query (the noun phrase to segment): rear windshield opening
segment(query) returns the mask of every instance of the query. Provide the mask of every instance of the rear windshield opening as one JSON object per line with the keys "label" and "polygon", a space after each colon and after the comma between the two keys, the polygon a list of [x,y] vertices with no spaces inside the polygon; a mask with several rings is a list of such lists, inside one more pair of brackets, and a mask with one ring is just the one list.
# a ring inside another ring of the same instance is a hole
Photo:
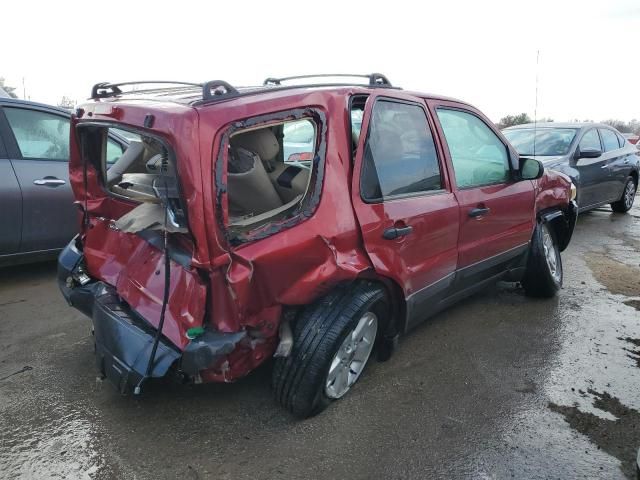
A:
{"label": "rear windshield opening", "polygon": [[308,193],[314,162],[317,152],[318,127],[313,120],[305,118],[267,126],[262,128],[240,131],[232,135],[230,139],[227,169],[228,226],[237,233],[247,231],[267,223],[288,218],[294,215]]}
{"label": "rear windshield opening", "polygon": [[184,211],[180,203],[174,156],[170,148],[159,138],[138,132],[106,126],[84,125],[79,128],[81,149],[84,161],[93,165],[101,172],[104,188],[111,194],[138,203],[169,204],[171,220],[183,226],[184,222]]}

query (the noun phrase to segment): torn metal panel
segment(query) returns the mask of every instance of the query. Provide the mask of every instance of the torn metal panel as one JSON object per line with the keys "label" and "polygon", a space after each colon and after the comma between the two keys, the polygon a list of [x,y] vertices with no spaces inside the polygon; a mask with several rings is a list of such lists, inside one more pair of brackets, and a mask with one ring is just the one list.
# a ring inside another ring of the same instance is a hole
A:
{"label": "torn metal panel", "polygon": [[165,230],[172,233],[185,233],[188,231],[183,227],[177,226],[171,222],[167,222],[165,208],[162,204],[158,203],[145,202],[139,205],[129,212],[124,215],[114,222],[114,226],[118,229],[126,233],[136,233],[145,230]]}
{"label": "torn metal panel", "polygon": [[[90,233],[85,239],[84,247],[85,261],[89,272],[94,277],[116,287],[118,293],[133,309],[153,326],[158,325],[162,303],[164,272],[163,252],[139,236],[112,229],[108,220],[92,219]],[[195,269],[185,267],[171,259],[171,291],[163,334],[178,347],[184,348],[189,340],[185,334],[189,328],[202,326],[206,304],[206,286]]]}

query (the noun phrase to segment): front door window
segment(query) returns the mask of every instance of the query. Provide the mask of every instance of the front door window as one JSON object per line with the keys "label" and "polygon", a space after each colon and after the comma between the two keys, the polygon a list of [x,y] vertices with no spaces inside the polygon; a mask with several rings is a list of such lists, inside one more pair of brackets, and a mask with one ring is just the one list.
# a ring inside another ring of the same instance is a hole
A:
{"label": "front door window", "polygon": [[509,159],[506,147],[492,130],[481,120],[473,114],[457,110],[440,108],[437,112],[449,149],[453,165],[458,188],[467,188],[506,182],[509,178]]}

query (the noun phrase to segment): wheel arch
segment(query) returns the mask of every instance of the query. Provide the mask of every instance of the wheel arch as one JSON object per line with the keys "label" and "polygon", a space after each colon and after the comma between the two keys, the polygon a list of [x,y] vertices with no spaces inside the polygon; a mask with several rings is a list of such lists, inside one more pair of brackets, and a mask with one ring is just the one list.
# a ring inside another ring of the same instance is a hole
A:
{"label": "wheel arch", "polygon": [[379,285],[385,290],[389,304],[390,310],[390,320],[385,326],[384,336],[389,340],[396,338],[399,334],[403,332],[407,310],[405,296],[402,288],[394,279],[379,274],[371,270],[362,273],[355,281],[368,281]]}
{"label": "wheel arch", "polygon": [[557,207],[551,207],[541,211],[537,215],[538,222],[547,224],[552,230],[555,236],[560,251],[564,251],[569,244],[573,234],[577,217],[577,204],[573,201],[564,209]]}

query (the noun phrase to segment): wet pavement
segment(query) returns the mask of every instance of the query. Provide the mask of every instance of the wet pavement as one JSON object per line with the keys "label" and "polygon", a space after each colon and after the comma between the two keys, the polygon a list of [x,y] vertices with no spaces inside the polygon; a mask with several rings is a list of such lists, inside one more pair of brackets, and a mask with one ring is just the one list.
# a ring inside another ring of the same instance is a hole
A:
{"label": "wet pavement", "polygon": [[640,210],[637,206],[627,215],[614,214],[607,209],[581,215],[571,247],[564,253],[565,286],[555,300],[531,300],[514,284],[501,284],[433,318],[402,339],[399,350],[387,363],[372,363],[352,392],[318,417],[296,422],[271,399],[269,365],[233,385],[175,386],[153,384],[142,398],[123,397],[96,377],[89,320],[65,304],[55,285],[54,263],[0,270],[0,478],[184,478],[188,479],[355,478],[559,478],[635,478],[634,462],[640,439]]}

